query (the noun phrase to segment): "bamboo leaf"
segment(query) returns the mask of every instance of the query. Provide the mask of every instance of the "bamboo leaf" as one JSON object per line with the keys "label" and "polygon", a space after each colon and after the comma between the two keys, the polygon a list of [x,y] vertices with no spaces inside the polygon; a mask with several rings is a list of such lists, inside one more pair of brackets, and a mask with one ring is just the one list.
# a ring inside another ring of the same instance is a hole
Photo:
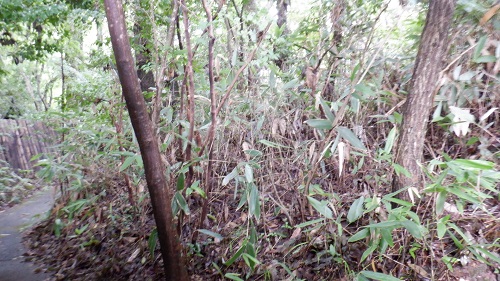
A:
{"label": "bamboo leaf", "polygon": [[244,168],[245,168],[245,178],[248,183],[252,183],[254,178],[253,177],[253,170],[251,166],[247,164],[246,164]]}
{"label": "bamboo leaf", "polygon": [[367,150],[363,143],[359,140],[357,136],[349,129],[345,127],[340,127],[336,128],[337,132],[352,145],[357,148],[363,150]]}
{"label": "bamboo leaf", "polygon": [[244,252],[246,249],[247,241],[244,241],[244,242],[238,250],[228,261],[224,262],[225,267],[226,266],[229,266],[233,264]]}
{"label": "bamboo leaf", "polygon": [[136,159],[135,160],[135,155],[133,155],[128,157],[127,157],[121,166],[119,170],[121,172],[128,168]]}
{"label": "bamboo leaf", "polygon": [[180,173],[178,177],[177,184],[177,190],[180,191],[184,189],[185,185],[185,175],[184,173]]}
{"label": "bamboo leaf", "polygon": [[457,159],[450,161],[449,164],[454,164],[464,169],[469,169],[488,170],[492,170],[494,167],[494,163],[492,162],[481,160],[458,159]]}
{"label": "bamboo leaf", "polygon": [[260,218],[260,202],[258,188],[253,183],[251,187],[250,187],[249,206],[249,214],[255,216],[258,221]]}
{"label": "bamboo leaf", "polygon": [[489,36],[485,35],[479,39],[475,49],[474,51],[473,58],[474,60],[478,59],[481,55],[482,50],[483,50],[488,37]]}
{"label": "bamboo leaf", "polygon": [[348,240],[348,242],[355,242],[365,238],[368,237],[369,233],[370,233],[368,228],[364,228],[356,233],[355,235],[351,236]]}
{"label": "bamboo leaf", "polygon": [[333,123],[333,122],[335,118],[334,114],[331,112],[330,108],[327,104],[324,99],[320,98],[320,103],[326,116],[329,121]]}
{"label": "bamboo leaf", "polygon": [[321,202],[312,197],[308,196],[307,197],[307,198],[309,202],[318,212],[324,216],[329,219],[333,219],[333,215],[332,211],[327,205],[328,202],[324,201],[321,201]]}
{"label": "bamboo leaf", "polygon": [[385,274],[371,271],[362,271],[359,273],[368,278],[381,281],[400,281],[401,279],[394,277],[390,275]]}
{"label": "bamboo leaf", "polygon": [[284,145],[273,142],[272,142],[264,139],[260,139],[262,140],[257,141],[267,146],[275,148],[291,148],[288,146],[284,146]]}
{"label": "bamboo leaf", "polygon": [[310,126],[317,129],[330,130],[334,127],[333,126],[332,122],[326,119],[308,119],[310,120],[306,120],[305,123]]}
{"label": "bamboo leaf", "polygon": [[211,230],[202,229],[198,229],[197,231],[204,234],[212,237],[220,241],[223,240],[223,236],[218,233],[210,231]]}
{"label": "bamboo leaf", "polygon": [[362,195],[361,197],[354,201],[349,210],[347,217],[347,218],[350,224],[351,223],[355,221],[360,217],[362,216],[364,210],[363,208],[364,198]]}
{"label": "bamboo leaf", "polygon": [[401,222],[402,226],[406,228],[412,235],[413,236],[418,239],[422,239],[423,235],[422,231],[419,225],[414,222],[409,220],[406,220]]}
{"label": "bamboo leaf", "polygon": [[236,167],[230,172],[232,173],[230,173],[223,178],[222,185],[223,186],[227,185],[230,181],[238,176],[238,174],[237,167]]}
{"label": "bamboo leaf", "polygon": [[190,214],[190,210],[188,205],[182,194],[180,192],[176,192],[174,196],[175,196],[176,201],[179,207],[183,210],[186,215],[188,215]]}

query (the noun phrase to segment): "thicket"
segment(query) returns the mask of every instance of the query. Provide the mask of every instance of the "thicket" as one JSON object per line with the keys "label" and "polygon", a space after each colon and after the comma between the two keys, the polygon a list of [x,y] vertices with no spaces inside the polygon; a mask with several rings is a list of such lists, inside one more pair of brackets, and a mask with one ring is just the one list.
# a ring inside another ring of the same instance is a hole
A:
{"label": "thicket", "polygon": [[[270,10],[290,2],[231,1],[222,5],[212,4],[214,41],[210,41],[205,11],[199,2],[188,2],[190,39],[193,46],[194,89],[191,95],[186,90],[185,67],[188,62],[184,16],[171,17],[177,6],[161,1],[129,1],[126,6],[133,47],[142,76],[144,94],[159,137],[170,187],[176,191],[171,203],[191,275],[209,279],[254,280],[330,280],[334,279],[389,280],[456,277],[461,268],[478,261],[491,267],[482,273],[499,274],[499,201],[499,76],[500,46],[498,14],[491,14],[493,1],[458,1],[445,68],[441,74],[426,139],[423,190],[413,186],[391,193],[392,173],[408,173],[393,161],[402,109],[425,18],[426,5],[422,3],[403,7],[389,5],[386,1],[320,1],[302,6],[292,2],[285,18],[278,15],[279,26]],[[103,23],[103,9],[97,5],[77,7],[67,4],[59,25],[44,21],[43,28],[61,36],[56,55],[27,56],[24,44],[1,44],[1,97],[13,102],[0,105],[2,117],[16,107],[18,117],[44,120],[58,131],[61,137],[58,155],[47,155],[38,162],[38,175],[59,188],[61,197],[48,220],[30,238],[55,245],[42,250],[40,255],[52,255],[51,266],[58,269],[61,278],[79,278],[75,268],[101,278],[113,276],[132,279],[140,274],[161,276],[154,228],[145,187],[143,167],[115,71],[113,57]],[[35,28],[21,24],[13,28],[3,20],[2,27],[19,42],[32,37],[49,40],[50,35],[37,33]],[[45,1],[33,1],[33,11],[51,18]],[[209,75],[214,75],[215,108],[211,103]],[[398,199],[397,193],[409,193],[411,200]],[[214,108],[219,114],[211,136]],[[207,57],[213,47],[212,69]],[[54,259],[66,253],[70,256],[64,260]]]}

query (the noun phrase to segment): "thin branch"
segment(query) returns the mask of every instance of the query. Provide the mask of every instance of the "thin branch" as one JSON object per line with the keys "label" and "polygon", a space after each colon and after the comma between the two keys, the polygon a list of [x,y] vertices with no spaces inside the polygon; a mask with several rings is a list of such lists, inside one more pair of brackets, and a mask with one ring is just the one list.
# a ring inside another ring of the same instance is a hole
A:
{"label": "thin branch", "polygon": [[[212,167],[213,153],[212,144],[213,144],[215,128],[217,124],[216,119],[216,98],[215,94],[213,66],[214,64],[214,57],[213,52],[215,39],[213,31],[213,18],[210,9],[205,0],[201,0],[206,13],[208,23],[208,27],[207,27],[209,39],[208,54],[208,69],[210,93],[211,109],[211,125],[208,134],[206,143],[200,151],[202,154],[204,149],[207,145],[209,151],[207,168],[204,173],[205,177],[205,191],[206,197],[204,200],[198,228],[203,228],[203,224],[208,212],[208,204],[210,200],[212,188]],[[198,231],[194,231],[191,242],[196,243],[198,235]]]}
{"label": "thin branch", "polygon": [[270,22],[262,32],[262,36],[260,36],[258,40],[257,45],[254,49],[250,54],[244,64],[236,73],[232,81],[227,89],[225,94],[222,99],[217,108],[216,115],[217,116],[221,109],[224,105],[230,94],[232,89],[235,85],[237,81],[239,76],[245,69],[252,60],[257,50],[260,46],[271,24]]}
{"label": "thin branch", "polygon": [[[194,83],[194,74],[192,66],[193,64],[193,51],[191,45],[188,16],[188,10],[184,0],[181,1],[183,13],[183,22],[185,31],[186,51],[187,49],[188,60],[187,64],[185,68],[185,77],[187,77],[188,83],[186,84],[187,88],[188,98],[188,108],[187,113],[189,124],[190,124],[188,137],[188,141],[186,149],[186,157],[185,161],[188,162],[191,160],[191,151],[192,143],[194,135],[194,113],[195,109],[194,98],[194,92],[195,88]],[[193,171],[192,166],[190,166],[187,181],[188,186],[191,182]]]}

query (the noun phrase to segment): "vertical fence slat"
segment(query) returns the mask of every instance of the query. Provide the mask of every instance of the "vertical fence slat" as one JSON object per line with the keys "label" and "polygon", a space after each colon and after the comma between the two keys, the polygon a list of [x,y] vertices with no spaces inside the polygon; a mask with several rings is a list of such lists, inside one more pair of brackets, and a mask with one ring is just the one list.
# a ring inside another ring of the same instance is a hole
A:
{"label": "vertical fence slat", "polygon": [[41,122],[34,122],[23,120],[4,120],[0,120],[0,145],[3,149],[0,152],[0,160],[5,160],[13,169],[22,169],[24,170],[31,169],[35,163],[31,163],[30,159],[34,156],[40,153],[48,152],[52,149],[48,148],[53,145],[56,134],[52,129]]}

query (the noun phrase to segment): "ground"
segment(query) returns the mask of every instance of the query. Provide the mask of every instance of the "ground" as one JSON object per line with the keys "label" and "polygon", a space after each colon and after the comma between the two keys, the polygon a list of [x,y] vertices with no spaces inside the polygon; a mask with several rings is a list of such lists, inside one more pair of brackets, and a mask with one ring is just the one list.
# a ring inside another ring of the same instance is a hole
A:
{"label": "ground", "polygon": [[[42,272],[33,264],[29,262],[25,262],[23,256],[26,250],[22,243],[23,230],[29,229],[31,225],[45,218],[47,211],[51,208],[53,201],[53,195],[51,191],[43,190],[45,191],[39,191],[23,202],[10,208],[0,211],[0,281],[39,281],[44,280],[50,276],[50,274]],[[40,273],[35,273],[36,270]]]}

